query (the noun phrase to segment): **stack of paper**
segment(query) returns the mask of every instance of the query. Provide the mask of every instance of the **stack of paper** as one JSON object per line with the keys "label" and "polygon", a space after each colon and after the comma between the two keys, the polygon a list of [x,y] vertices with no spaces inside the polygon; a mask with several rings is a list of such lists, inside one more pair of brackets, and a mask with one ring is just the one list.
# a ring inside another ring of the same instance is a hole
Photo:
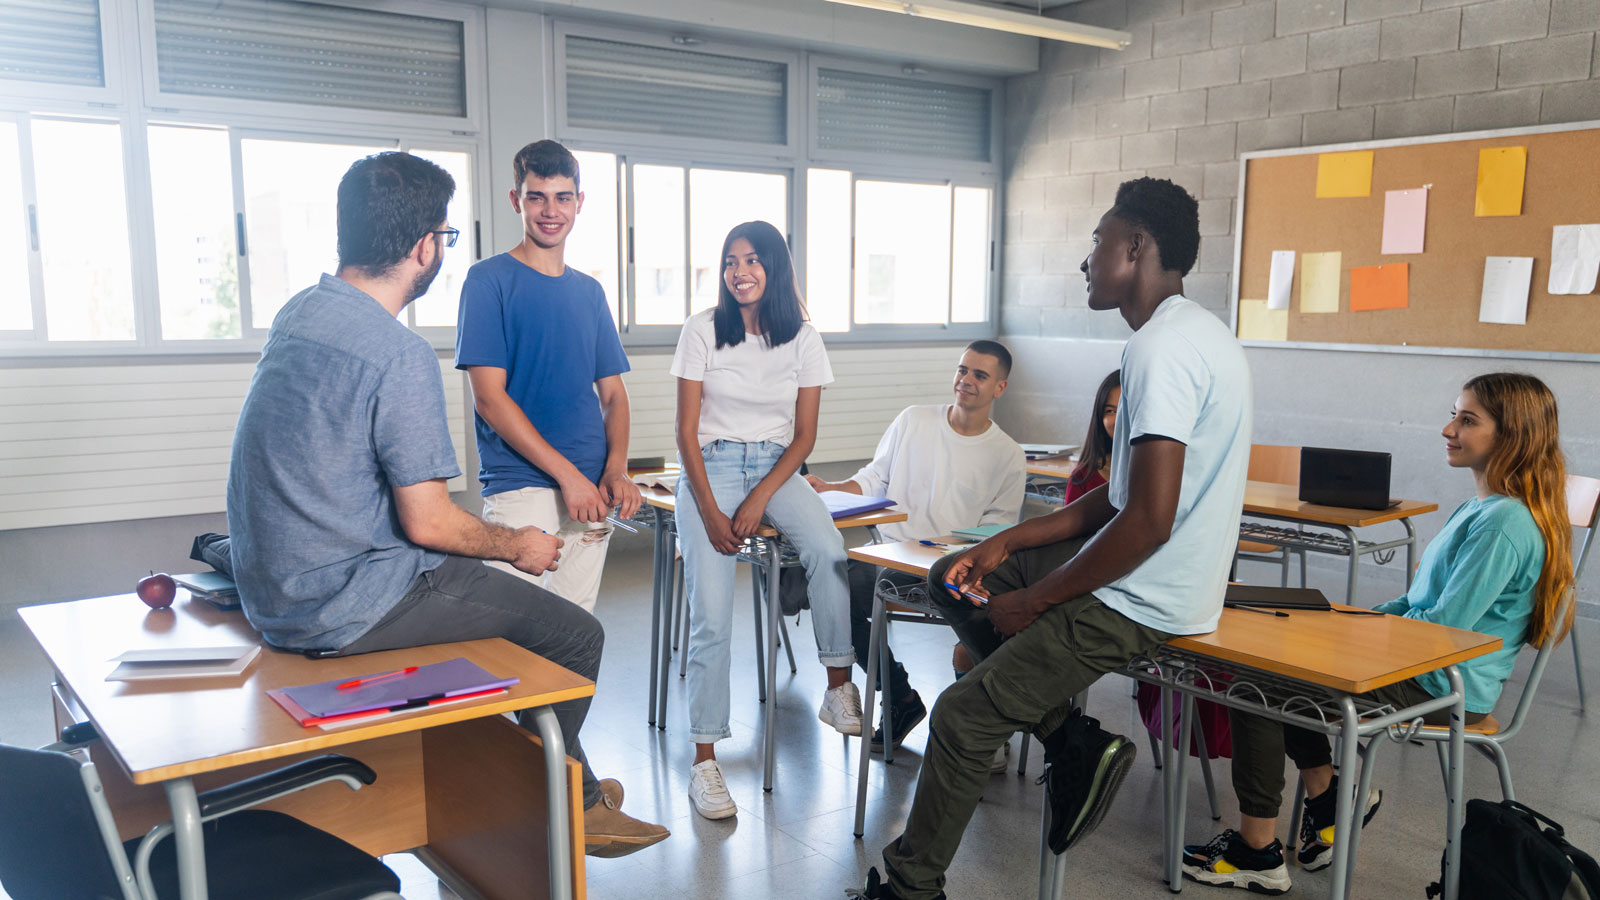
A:
{"label": "stack of paper", "polygon": [[241,675],[261,652],[260,644],[152,648],[127,651],[111,659],[120,663],[107,677],[106,681],[132,681],[211,677],[231,677]]}
{"label": "stack of paper", "polygon": [[338,679],[313,684],[267,691],[268,695],[303,726],[326,725],[393,714],[411,710],[505,693],[506,689],[518,683],[519,678],[497,678],[465,658],[456,658],[444,662]]}
{"label": "stack of paper", "polygon": [[1041,443],[1019,443],[1020,447],[1024,452],[1027,459],[1033,460],[1068,456],[1077,449],[1077,445],[1069,444]]}
{"label": "stack of paper", "polygon": [[884,497],[862,495],[843,491],[824,491],[819,493],[833,518],[851,516],[886,508],[894,505],[892,501]]}

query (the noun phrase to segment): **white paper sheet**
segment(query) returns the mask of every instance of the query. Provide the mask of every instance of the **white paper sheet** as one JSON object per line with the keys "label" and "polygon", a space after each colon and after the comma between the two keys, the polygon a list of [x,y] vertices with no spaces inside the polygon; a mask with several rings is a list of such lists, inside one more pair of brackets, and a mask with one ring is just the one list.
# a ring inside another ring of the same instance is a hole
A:
{"label": "white paper sheet", "polygon": [[1550,272],[1548,284],[1548,294],[1587,294],[1593,292],[1600,272],[1600,224],[1554,226],[1553,231]]}
{"label": "white paper sheet", "polygon": [[1522,325],[1526,323],[1526,314],[1530,288],[1533,257],[1498,257],[1486,257],[1482,295],[1480,305],[1479,321],[1484,323]]}
{"label": "white paper sheet", "polygon": [[1293,283],[1293,275],[1295,264],[1295,250],[1280,250],[1272,252],[1267,303],[1267,309],[1284,310],[1289,309]]}

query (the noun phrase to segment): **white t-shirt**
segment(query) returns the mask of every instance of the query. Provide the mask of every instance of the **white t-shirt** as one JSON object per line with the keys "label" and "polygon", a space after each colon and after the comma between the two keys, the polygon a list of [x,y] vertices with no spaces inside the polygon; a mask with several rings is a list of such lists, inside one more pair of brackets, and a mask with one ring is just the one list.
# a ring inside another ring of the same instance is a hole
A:
{"label": "white t-shirt", "polygon": [[971,436],[959,434],[948,424],[949,405],[911,406],[901,412],[882,436],[872,461],[851,478],[867,495],[886,496],[909,515],[906,522],[880,526],[881,533],[889,540],[916,540],[948,534],[952,529],[991,524],[1014,525],[1018,520],[1023,500],[1025,477],[1024,452],[993,422],[984,433]]}
{"label": "white t-shirt", "polygon": [[670,370],[673,376],[703,383],[698,438],[700,447],[718,440],[751,443],[770,441],[787,444],[792,436],[798,389],[821,386],[834,381],[822,338],[810,324],[803,324],[793,340],[771,348],[763,337],[749,334],[737,345],[717,347],[712,308],[691,316],[683,327]]}
{"label": "white t-shirt", "polygon": [[1181,295],[1173,295],[1159,305],[1149,321],[1128,340],[1122,356],[1122,397],[1114,431],[1109,501],[1120,510],[1128,503],[1131,442],[1143,436],[1163,436],[1186,444],[1180,495],[1170,539],[1129,574],[1094,592],[1106,605],[1147,626],[1180,635],[1214,631],[1220,614],[1230,565],[1236,549],[1250,452],[1253,392],[1249,367],[1239,342],[1217,317]]}

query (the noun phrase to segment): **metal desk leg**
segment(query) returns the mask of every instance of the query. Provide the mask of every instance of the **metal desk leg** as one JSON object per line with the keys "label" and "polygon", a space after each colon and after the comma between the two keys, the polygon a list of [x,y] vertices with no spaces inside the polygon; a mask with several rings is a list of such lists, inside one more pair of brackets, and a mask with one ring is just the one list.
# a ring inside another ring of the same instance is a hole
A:
{"label": "metal desk leg", "polygon": [[1175,784],[1173,814],[1173,831],[1169,890],[1174,893],[1180,892],[1183,883],[1181,870],[1183,829],[1186,821],[1187,789],[1186,771],[1190,754],[1188,750],[1191,742],[1195,702],[1193,696],[1183,695],[1182,700],[1178,737],[1171,750],[1176,756],[1171,767]]}
{"label": "metal desk leg", "polygon": [[659,657],[661,644],[662,614],[662,576],[661,565],[664,537],[660,510],[651,506],[653,522],[653,553],[650,664],[647,721],[648,725],[656,725],[658,721],[656,712],[658,692],[665,688],[659,684]]}
{"label": "metal desk leg", "polygon": [[[670,648],[672,636],[670,627],[674,594],[674,587],[678,569],[675,558],[673,537],[669,533],[664,540],[661,568],[665,579],[661,583],[659,610],[660,631],[656,651],[652,656],[658,660],[658,670],[651,677],[659,683],[659,691],[657,695],[656,720],[659,728],[664,730],[666,725],[667,701],[671,656]],[[687,655],[689,650],[686,646],[682,652]]]}
{"label": "metal desk leg", "polygon": [[1346,695],[1340,698],[1342,731],[1339,747],[1339,773],[1341,777],[1337,787],[1334,848],[1329,896],[1335,900],[1350,897],[1351,879],[1349,849],[1352,831],[1358,818],[1355,793],[1359,786],[1359,778],[1355,776],[1359,753],[1358,731],[1359,715],[1350,696]]}
{"label": "metal desk leg", "polygon": [[551,900],[573,900],[571,859],[573,836],[570,829],[565,744],[555,713],[549,706],[533,708],[532,712],[543,746],[545,767],[548,816],[549,894]]}
{"label": "metal desk leg", "polygon": [[1405,583],[1408,590],[1412,583],[1415,571],[1416,531],[1409,517],[1400,520],[1406,531],[1408,542],[1406,547],[1407,553],[1406,562]]}
{"label": "metal desk leg", "polygon": [[1162,873],[1170,888],[1176,889],[1174,873],[1180,865],[1174,858],[1175,832],[1181,831],[1181,826],[1174,822],[1174,773],[1168,750],[1174,742],[1172,724],[1173,690],[1164,683],[1160,689],[1160,703],[1161,731],[1159,753],[1162,763],[1161,767],[1163,792]]}
{"label": "metal desk leg", "polygon": [[1360,751],[1361,765],[1361,773],[1355,796],[1354,811],[1353,815],[1354,819],[1348,852],[1350,870],[1352,874],[1358,858],[1358,850],[1364,828],[1366,801],[1369,795],[1375,771],[1375,759],[1378,750],[1386,738],[1380,733],[1369,738],[1367,746]]}
{"label": "metal desk leg", "polygon": [[196,791],[191,778],[184,777],[171,780],[163,783],[172,815],[180,895],[180,900],[209,900],[201,820]]}
{"label": "metal desk leg", "polygon": [[766,605],[767,621],[766,683],[773,697],[766,710],[764,750],[765,754],[763,790],[768,792],[772,790],[775,771],[776,749],[776,720],[778,712],[776,698],[776,673],[777,651],[775,644],[778,633],[779,605],[778,601],[780,566],[781,562],[777,540],[768,540],[767,545],[768,560],[767,565],[768,601]]}
{"label": "metal desk leg", "polygon": [[1461,843],[1460,836],[1464,818],[1464,729],[1465,725],[1464,688],[1458,668],[1453,665],[1444,669],[1456,701],[1452,708],[1448,757],[1449,763],[1446,845],[1446,869],[1444,881],[1444,900],[1457,900],[1459,893]]}
{"label": "metal desk leg", "polygon": [[1354,606],[1356,602],[1356,586],[1358,578],[1359,556],[1359,543],[1353,529],[1342,526],[1329,526],[1336,528],[1346,536],[1350,546],[1349,563],[1345,604]]}
{"label": "metal desk leg", "polygon": [[[884,600],[875,590],[869,641],[867,668],[868,675],[863,696],[863,730],[872,719],[876,690],[874,686],[874,675],[880,660],[880,649],[886,612]],[[858,773],[854,836],[860,839],[864,833],[864,823],[870,752],[870,736],[862,735]],[[890,742],[890,737],[886,728],[885,739],[886,761]],[[886,695],[885,709],[891,700]],[[882,683],[886,689],[888,683],[885,679]]]}

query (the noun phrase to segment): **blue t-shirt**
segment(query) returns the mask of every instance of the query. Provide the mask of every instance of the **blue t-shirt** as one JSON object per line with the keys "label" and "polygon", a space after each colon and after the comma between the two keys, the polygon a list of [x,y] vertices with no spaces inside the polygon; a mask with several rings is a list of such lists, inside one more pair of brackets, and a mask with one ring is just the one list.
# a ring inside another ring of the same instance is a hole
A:
{"label": "blue t-shirt", "polygon": [[[598,481],[608,452],[603,419],[594,382],[630,370],[599,282],[569,266],[560,277],[545,276],[506,252],[472,265],[461,291],[455,364],[459,369],[483,365],[506,370],[506,390],[546,441],[592,481]],[[502,440],[479,414],[475,416],[484,497],[527,487],[557,487],[557,482]]]}
{"label": "blue t-shirt", "polygon": [[[1405,596],[1376,607],[1383,612],[1501,637],[1501,650],[1457,664],[1463,681],[1466,710],[1476,713],[1490,713],[1526,639],[1534,602],[1534,593],[1544,562],[1545,544],[1531,513],[1519,500],[1499,494],[1467,501],[1455,511],[1424,552],[1417,572]],[[1449,694],[1448,680],[1442,670],[1421,674],[1415,679],[1434,697]]]}
{"label": "blue t-shirt", "polygon": [[1107,606],[1144,625],[1174,634],[1205,633],[1216,627],[1236,546],[1249,459],[1253,401],[1251,374],[1241,346],[1226,325],[1213,314],[1178,294],[1163,300],[1149,319],[1126,343],[1122,359],[1122,398],[1114,427],[1109,502],[1122,510],[1130,497],[1131,443],[1141,437],[1160,436],[1185,444],[1179,499],[1169,539],[1131,572],[1094,592]]}
{"label": "blue t-shirt", "polygon": [[419,576],[443,563],[445,555],[410,542],[399,521],[391,488],[460,475],[449,434],[438,356],[427,341],[398,321],[371,296],[326,273],[319,284],[296,295],[276,316],[241,412],[233,442],[227,493],[232,562],[246,618],[274,645],[291,649],[340,649],[360,638],[396,606]]}

